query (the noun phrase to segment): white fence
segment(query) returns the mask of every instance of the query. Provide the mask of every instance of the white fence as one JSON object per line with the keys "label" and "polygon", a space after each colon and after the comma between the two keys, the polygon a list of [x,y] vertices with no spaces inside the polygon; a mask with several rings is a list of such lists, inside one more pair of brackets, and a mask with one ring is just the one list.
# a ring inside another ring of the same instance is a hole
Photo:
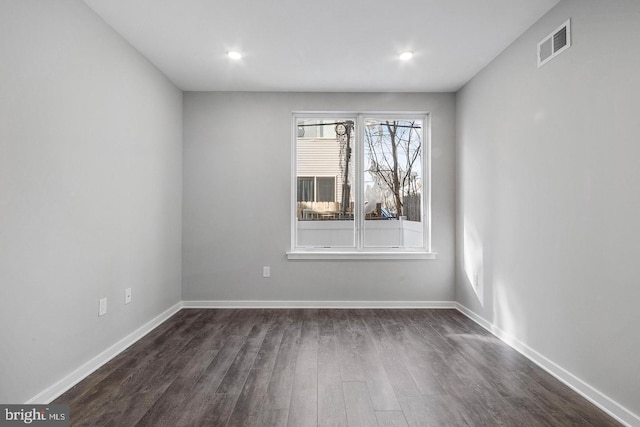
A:
{"label": "white fence", "polygon": [[[423,223],[415,221],[409,221],[402,218],[389,220],[364,220],[364,243],[366,247],[423,247]],[[355,239],[355,226],[354,221],[346,220],[326,220],[322,221],[297,221],[297,247],[353,247]]]}

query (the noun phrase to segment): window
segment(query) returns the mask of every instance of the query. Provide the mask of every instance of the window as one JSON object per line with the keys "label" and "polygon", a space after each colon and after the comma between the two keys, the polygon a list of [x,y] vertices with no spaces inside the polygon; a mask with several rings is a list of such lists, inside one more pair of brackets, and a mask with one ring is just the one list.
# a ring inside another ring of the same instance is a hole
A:
{"label": "window", "polygon": [[335,177],[316,177],[316,185],[317,191],[316,196],[316,200],[320,202],[335,202]]}
{"label": "window", "polygon": [[289,258],[435,258],[430,249],[429,119],[427,113],[295,113],[293,117],[292,240]]}
{"label": "window", "polygon": [[297,202],[315,202],[315,182],[314,177],[297,177]]}
{"label": "window", "polygon": [[297,202],[335,202],[335,177],[307,177],[297,176]]}

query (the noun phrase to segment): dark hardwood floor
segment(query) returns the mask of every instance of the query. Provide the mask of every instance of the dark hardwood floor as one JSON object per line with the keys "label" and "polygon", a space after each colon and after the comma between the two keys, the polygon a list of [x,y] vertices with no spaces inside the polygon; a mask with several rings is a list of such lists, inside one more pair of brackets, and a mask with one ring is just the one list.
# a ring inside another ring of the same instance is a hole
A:
{"label": "dark hardwood floor", "polygon": [[615,426],[617,422],[496,338],[455,310],[239,309],[184,309],[54,401],[70,404],[71,424],[75,426],[338,426],[590,426]]}

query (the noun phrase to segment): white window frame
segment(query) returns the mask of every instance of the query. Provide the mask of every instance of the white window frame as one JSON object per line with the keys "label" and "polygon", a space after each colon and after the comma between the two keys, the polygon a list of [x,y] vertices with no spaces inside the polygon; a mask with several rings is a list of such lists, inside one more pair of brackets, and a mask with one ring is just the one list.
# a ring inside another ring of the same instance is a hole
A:
{"label": "white window frame", "polygon": [[[292,113],[291,132],[292,137],[291,162],[291,243],[287,256],[289,260],[312,259],[435,259],[437,254],[431,249],[431,125],[430,112],[398,111],[296,111]],[[364,163],[364,120],[373,117],[377,117],[404,120],[419,119],[423,121],[423,151],[422,155],[423,187],[422,203],[423,247],[409,248],[376,248],[364,247],[364,231],[365,219],[363,215],[364,205],[364,181],[362,172]],[[297,154],[298,122],[299,118],[310,119],[339,119],[354,120],[356,130],[352,160],[352,166],[355,170],[353,186],[354,208],[355,248],[334,247],[330,248],[310,247],[297,247]]]}

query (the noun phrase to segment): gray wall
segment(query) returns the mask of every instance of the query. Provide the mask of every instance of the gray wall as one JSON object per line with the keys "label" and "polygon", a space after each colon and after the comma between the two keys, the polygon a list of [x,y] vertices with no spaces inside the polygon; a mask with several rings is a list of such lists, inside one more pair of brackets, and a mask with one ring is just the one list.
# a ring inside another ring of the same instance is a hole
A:
{"label": "gray wall", "polygon": [[[79,0],[1,0],[0,19],[0,402],[23,403],[180,300],[181,262],[181,177],[182,93]],[[109,313],[98,319],[97,310],[99,297],[109,298]],[[124,306],[124,288],[133,287],[133,303]]]}
{"label": "gray wall", "polygon": [[[454,295],[454,108],[454,94],[258,93],[185,93],[184,129],[183,258],[183,300],[264,300],[431,301],[452,300]],[[291,113],[296,110],[426,110],[432,112],[433,188],[433,250],[439,253],[437,260],[387,261],[288,261],[285,254],[290,245]],[[262,279],[262,266],[270,265],[272,278]]]}
{"label": "gray wall", "polygon": [[[637,307],[640,295],[637,267],[640,256],[640,166],[640,2],[633,0],[621,1],[574,0],[561,2],[460,91],[457,97],[457,300],[489,321],[634,412],[640,414],[640,313]],[[540,69],[536,69],[536,43],[567,19],[572,18],[573,46]],[[473,284],[476,273],[480,277],[476,291]]]}

